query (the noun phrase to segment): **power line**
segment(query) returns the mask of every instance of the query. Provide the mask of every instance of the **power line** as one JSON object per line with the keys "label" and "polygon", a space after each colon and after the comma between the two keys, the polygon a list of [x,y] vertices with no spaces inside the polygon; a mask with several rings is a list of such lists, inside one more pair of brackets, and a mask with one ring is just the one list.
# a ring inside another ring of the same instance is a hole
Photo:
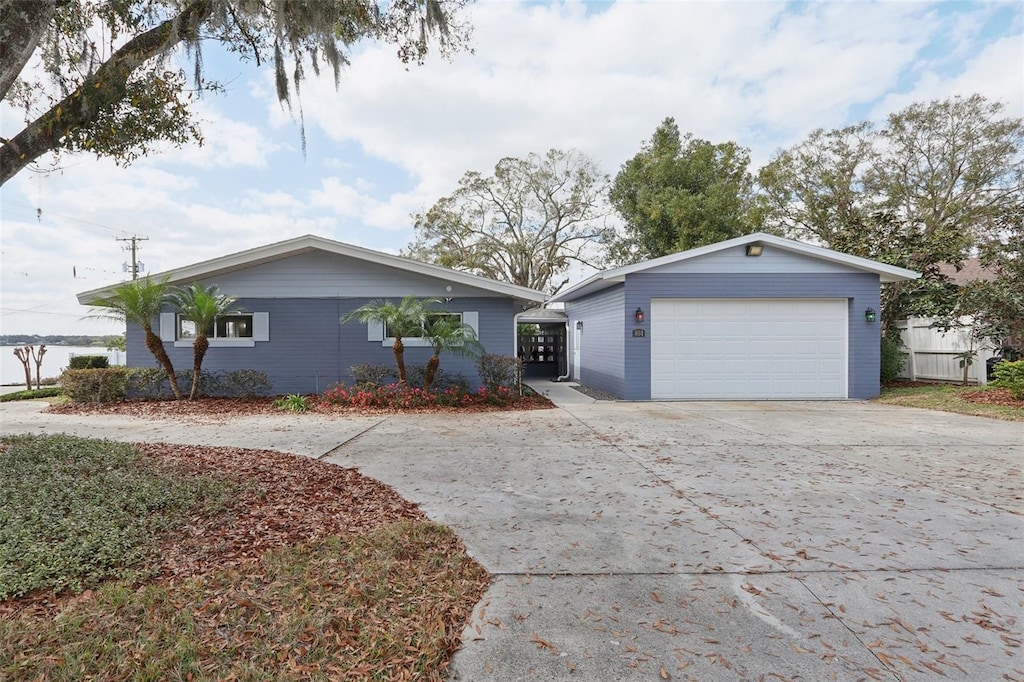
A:
{"label": "power line", "polygon": [[[116,228],[96,222],[70,216],[66,214],[56,213],[48,210],[44,213],[48,216],[51,215],[69,221],[85,225],[89,225],[100,228],[109,232],[119,233],[126,235],[130,233],[126,230]],[[32,217],[37,217],[36,212],[38,208],[29,204],[15,200],[4,199],[4,207],[13,206],[27,209],[32,212]]]}

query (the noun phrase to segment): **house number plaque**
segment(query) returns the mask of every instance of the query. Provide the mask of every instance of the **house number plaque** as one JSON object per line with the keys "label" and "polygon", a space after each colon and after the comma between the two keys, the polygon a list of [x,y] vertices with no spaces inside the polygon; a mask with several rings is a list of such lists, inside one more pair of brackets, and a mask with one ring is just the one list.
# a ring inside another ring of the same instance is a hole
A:
{"label": "house number plaque", "polygon": [[636,338],[642,337],[645,337],[645,329],[641,328],[633,329],[632,336]]}

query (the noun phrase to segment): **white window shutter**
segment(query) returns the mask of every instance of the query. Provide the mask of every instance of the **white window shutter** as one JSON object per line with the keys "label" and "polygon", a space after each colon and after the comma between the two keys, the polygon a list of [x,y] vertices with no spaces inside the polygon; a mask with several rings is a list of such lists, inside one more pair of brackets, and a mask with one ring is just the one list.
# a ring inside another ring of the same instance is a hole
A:
{"label": "white window shutter", "polygon": [[384,342],[384,323],[380,320],[369,320],[367,324],[368,336],[368,341]]}
{"label": "white window shutter", "polygon": [[160,313],[159,324],[159,336],[162,342],[172,342],[176,340],[177,333],[176,326],[176,314],[172,312],[165,312]]}
{"label": "white window shutter", "polygon": [[265,312],[252,312],[253,322],[253,342],[269,341],[269,313]]}
{"label": "white window shutter", "polygon": [[462,312],[462,319],[463,323],[473,329],[479,339],[480,334],[479,323],[479,313],[474,311],[470,312]]}

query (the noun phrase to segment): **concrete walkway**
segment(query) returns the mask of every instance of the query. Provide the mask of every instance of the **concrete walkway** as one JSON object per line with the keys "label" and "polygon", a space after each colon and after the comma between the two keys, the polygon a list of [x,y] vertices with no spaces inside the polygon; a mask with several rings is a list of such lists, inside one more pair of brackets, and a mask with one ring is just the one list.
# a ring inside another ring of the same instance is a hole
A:
{"label": "concrete walkway", "polygon": [[435,520],[453,527],[496,579],[464,633],[464,646],[453,663],[457,680],[849,680],[1024,679],[1024,617],[1024,424],[854,402],[792,403],[631,403],[591,402],[532,412],[467,415],[416,415],[330,420],[301,415],[191,425],[46,415],[29,403],[0,404],[2,432],[60,430],[115,438],[273,447],[354,467],[395,487]]}
{"label": "concrete walkway", "polygon": [[557,382],[545,379],[532,379],[523,382],[537,393],[546,397],[558,407],[569,407],[577,405],[589,405],[598,401],[573,388],[579,384],[568,382]]}

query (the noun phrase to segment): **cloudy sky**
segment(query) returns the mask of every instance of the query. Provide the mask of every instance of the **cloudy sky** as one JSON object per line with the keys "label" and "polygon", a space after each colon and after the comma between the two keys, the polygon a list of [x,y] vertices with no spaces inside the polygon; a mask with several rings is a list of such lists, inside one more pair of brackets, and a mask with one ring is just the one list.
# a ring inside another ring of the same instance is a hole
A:
{"label": "cloudy sky", "polygon": [[[451,191],[465,170],[489,171],[501,157],[577,147],[613,175],[666,116],[674,116],[681,130],[715,142],[733,140],[751,149],[754,172],[778,149],[796,143],[814,129],[839,127],[866,119],[878,120],[910,103],[977,92],[1006,104],[1008,115],[1024,116],[1024,5],[1018,2],[832,2],[828,3],[644,1],[591,3],[482,1],[471,9],[476,53],[406,69],[387,46],[359,47],[336,90],[331,77],[302,86],[308,150],[303,159],[298,124],[275,100],[270,73],[243,65],[209,47],[204,52],[208,76],[229,82],[227,94],[206,96],[198,106],[206,144],[152,155],[125,169],[89,156],[64,157],[56,172],[23,171],[0,190],[2,216],[0,333],[95,334],[122,332],[118,325],[82,318],[90,311],[76,303],[75,293],[122,280],[127,255],[115,239],[141,235],[139,258],[152,273],[308,233],[395,253],[413,238],[410,216]],[[20,127],[20,114],[0,107],[2,134],[9,137]],[[34,170],[51,168],[45,159]]]}

